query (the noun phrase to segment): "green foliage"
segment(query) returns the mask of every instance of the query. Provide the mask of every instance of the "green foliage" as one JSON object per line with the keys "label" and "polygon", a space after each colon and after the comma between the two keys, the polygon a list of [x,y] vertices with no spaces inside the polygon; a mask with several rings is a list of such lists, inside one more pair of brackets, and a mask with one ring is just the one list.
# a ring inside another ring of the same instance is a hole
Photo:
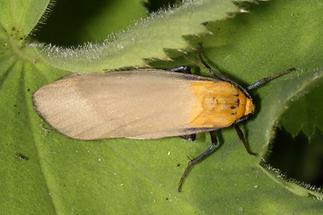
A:
{"label": "green foliage", "polygon": [[[322,143],[323,139],[322,119],[323,115],[321,111],[323,79],[319,78],[313,80],[306,89],[302,90],[299,95],[291,99],[284,107],[285,111],[281,117],[277,130],[277,134],[273,140],[266,154],[265,159],[261,164],[277,178],[290,189],[294,192],[304,195],[308,193],[321,199],[323,196],[321,191],[322,187],[322,167],[323,147]],[[294,185],[298,184],[306,190]]]}
{"label": "green foliage", "polygon": [[54,46],[40,47],[40,55],[45,62],[53,66],[71,71],[100,71],[104,70],[130,66],[145,66],[144,58],[156,58],[166,60],[170,58],[165,54],[164,49],[168,48],[175,49],[184,49],[188,47],[188,42],[182,37],[185,35],[197,35],[206,31],[202,23],[212,20],[220,20],[228,17],[228,13],[232,13],[239,12],[239,8],[230,1],[224,0],[199,0],[197,1],[185,1],[181,7],[171,9],[152,14],[151,16],[135,24],[126,30],[109,36],[102,44],[88,44],[80,49],[66,49],[58,48]]}
{"label": "green foliage", "polygon": [[[26,38],[37,24],[49,3],[41,0],[24,1],[22,7],[17,1],[8,0],[0,2],[0,132],[0,168],[1,182],[0,209],[5,214],[236,214],[322,214],[321,202],[303,196],[308,195],[321,198],[322,194],[318,189],[314,190],[293,181],[277,178],[281,174],[267,165],[268,147],[275,134],[276,125],[284,125],[287,131],[296,134],[302,128],[307,135],[312,134],[313,122],[317,128],[322,128],[322,114],[319,110],[322,84],[323,44],[323,6],[320,0],[303,1],[299,0],[273,1],[258,4],[242,3],[251,12],[232,17],[232,13],[244,11],[230,1],[222,0],[188,1],[181,7],[157,13],[101,44],[89,44],[74,50],[54,47],[32,46]],[[39,118],[32,105],[32,93],[45,84],[53,81],[71,71],[98,71],[126,66],[144,66],[147,59],[169,60],[167,53],[176,52],[178,57],[175,62],[158,62],[166,67],[183,63],[184,50],[190,58],[197,54],[191,49],[197,41],[203,41],[208,58],[229,75],[242,83],[250,83],[258,79],[291,67],[297,67],[297,72],[274,81],[253,93],[257,102],[257,115],[244,124],[252,150],[261,153],[257,158],[248,155],[232,129],[227,129],[222,132],[224,145],[211,157],[194,168],[184,185],[182,193],[176,193],[177,184],[187,162],[186,154],[194,156],[204,150],[209,143],[208,135],[199,135],[197,141],[193,143],[177,138],[167,138],[159,140],[134,140],[118,139],[98,141],[76,141],[54,131]],[[101,26],[111,18],[105,13],[79,27],[94,33],[98,30],[93,21]],[[293,124],[292,117],[283,115],[287,108],[300,118],[300,125]],[[143,8],[137,6],[132,9],[142,15]],[[68,40],[81,39],[83,35],[76,35]],[[294,105],[293,101],[300,101],[301,105]],[[21,159],[20,154],[26,156],[28,160]],[[121,13],[113,14],[116,20]]]}
{"label": "green foliage", "polygon": [[[322,79],[317,79],[319,80],[313,82],[310,87],[306,91],[302,92],[302,97],[295,100],[290,101],[290,104],[288,104],[288,110],[284,115],[281,120],[281,125],[286,129],[294,136],[296,136],[302,130],[306,136],[311,137],[314,135],[316,128],[323,131],[323,116],[321,107],[323,107],[322,93],[323,91],[323,84]],[[296,120],[299,123],[295,123]],[[295,120],[295,115],[297,117]]]}
{"label": "green foliage", "polygon": [[51,8],[51,13],[45,16],[46,24],[41,23],[41,24],[35,28],[38,29],[35,35],[34,34],[35,39],[45,43],[49,43],[57,45],[69,46],[74,45],[79,45],[85,42],[92,41],[103,41],[109,33],[117,32],[126,28],[136,20],[146,16],[145,10],[142,6],[142,0],[126,0],[112,1],[92,0],[90,5],[88,0],[71,0],[67,1],[63,0],[56,0],[54,5]]}
{"label": "green foliage", "polygon": [[50,1],[48,0],[38,0],[35,4],[35,0],[27,0],[23,1],[17,0],[12,0],[8,1],[0,1],[0,20],[2,31],[6,31],[8,35],[9,35],[17,41],[19,40],[23,40],[32,30],[40,20],[41,17],[45,11]]}

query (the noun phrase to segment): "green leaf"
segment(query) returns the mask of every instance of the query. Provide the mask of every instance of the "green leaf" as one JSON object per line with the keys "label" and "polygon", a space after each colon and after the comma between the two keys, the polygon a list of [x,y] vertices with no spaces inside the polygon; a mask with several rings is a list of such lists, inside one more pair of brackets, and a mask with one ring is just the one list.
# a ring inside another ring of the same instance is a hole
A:
{"label": "green leaf", "polygon": [[169,48],[180,50],[189,48],[187,41],[182,37],[186,35],[196,35],[207,32],[202,23],[213,20],[220,20],[229,17],[230,14],[239,12],[239,8],[230,1],[224,0],[199,0],[197,1],[185,1],[181,7],[171,9],[152,14],[151,16],[137,23],[125,31],[110,36],[106,41],[101,44],[94,44],[90,43],[84,46],[74,49],[64,49],[53,46],[39,47],[40,51],[40,57],[49,64],[55,67],[71,71],[100,71],[104,70],[130,66],[146,66],[144,58],[155,58],[169,60],[170,58],[165,54],[164,49]]}
{"label": "green leaf", "polygon": [[[322,131],[316,129],[314,134],[310,138],[301,131],[293,137],[290,133],[286,132],[285,127],[281,127],[276,130],[276,137],[271,141],[270,149],[265,158],[260,164],[270,173],[271,177],[273,177],[293,192],[302,195],[314,196],[322,201],[323,198],[322,191],[322,167],[323,145],[322,147],[323,136]],[[295,121],[296,124],[301,122]]]}
{"label": "green leaf", "polygon": [[22,1],[18,0],[4,0],[0,2],[0,23],[3,30],[9,35],[17,40],[21,40],[25,38],[32,30],[40,20],[48,5],[50,1],[48,0],[26,0]]}
{"label": "green leaf", "polygon": [[[39,117],[32,107],[32,93],[41,86],[62,76],[67,72],[53,68],[50,64],[66,69],[82,69],[86,62],[74,56],[64,59],[58,55],[69,54],[58,49],[56,58],[39,58],[32,47],[22,45],[15,39],[8,39],[8,33],[0,30],[1,41],[0,48],[0,168],[1,182],[0,209],[6,214],[221,214],[236,214],[240,213],[253,214],[322,214],[321,202],[294,194],[273,180],[275,176],[259,167],[260,158],[249,156],[239,142],[238,138],[232,129],[223,130],[224,145],[212,156],[194,168],[184,185],[182,193],[176,193],[177,184],[187,162],[186,154],[195,156],[207,148],[210,141],[208,135],[199,135],[197,141],[193,143],[177,138],[167,138],[159,140],[134,140],[118,139],[99,141],[78,141],[70,139],[48,127]],[[297,67],[297,72],[274,81],[254,93],[258,106],[257,115],[246,123],[249,143],[253,149],[265,155],[266,148],[274,134],[274,128],[291,98],[297,98],[316,81],[322,79],[322,50],[323,8],[319,1],[286,0],[250,5],[250,13],[225,20],[228,12],[240,10],[229,1],[208,1],[204,4],[186,4],[186,6],[169,13],[158,15],[148,21],[147,25],[139,24],[126,33],[120,34],[116,41],[111,43],[112,49],[108,59],[103,55],[89,64],[84,70],[111,68],[128,65],[143,65],[143,58],[166,58],[163,48],[183,49],[189,46],[183,35],[196,35],[207,31],[199,24],[208,21],[218,21],[207,26],[214,34],[206,37],[202,35],[200,39],[206,46],[205,51],[210,59],[229,75],[249,83],[263,77],[291,67]],[[309,191],[289,182],[283,181],[287,187],[295,185],[300,194],[308,196]],[[93,58],[92,53],[99,53],[95,48],[89,46],[89,52],[83,52],[83,57]],[[138,37],[137,43],[126,40],[132,35]],[[120,44],[124,44],[123,49],[117,49]],[[21,155],[29,158],[24,160]]]}
{"label": "green leaf", "polygon": [[109,33],[120,31],[124,29],[135,22],[135,20],[145,17],[146,13],[141,0],[108,0],[110,1],[92,0],[90,5],[88,0],[81,0],[75,1],[71,0],[69,1],[57,1],[52,8],[51,13],[47,16],[46,25],[41,24],[37,27],[38,31],[36,32],[35,39],[45,43],[67,46],[76,45],[91,41],[103,41]]}
{"label": "green leaf", "polygon": [[319,76],[314,79],[305,89],[301,91],[288,102],[284,107],[285,111],[279,120],[279,127],[276,132],[277,134],[270,145],[265,158],[260,164],[265,168],[282,183],[292,191],[302,195],[313,195],[320,199],[323,198],[322,190],[323,182],[321,179],[323,149],[322,144],[323,136],[322,131],[323,115],[320,109],[321,104],[323,80],[317,72]]}
{"label": "green leaf", "polygon": [[[322,93],[323,91],[323,84],[322,80],[317,80],[319,81],[314,82],[310,88],[306,91],[302,92],[301,98],[296,98],[290,102],[290,104],[285,108],[289,108],[283,116],[280,122],[283,127],[294,136],[296,136],[302,130],[306,136],[311,137],[314,135],[316,127],[322,131],[323,131],[323,115],[321,107],[323,107]],[[295,123],[296,120],[299,123]]]}

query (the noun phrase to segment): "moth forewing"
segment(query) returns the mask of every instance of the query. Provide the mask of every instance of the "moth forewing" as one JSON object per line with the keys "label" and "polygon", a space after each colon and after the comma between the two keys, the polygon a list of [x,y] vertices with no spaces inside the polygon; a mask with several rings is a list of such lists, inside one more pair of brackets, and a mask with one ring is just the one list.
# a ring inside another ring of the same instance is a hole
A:
{"label": "moth forewing", "polygon": [[185,135],[199,131],[203,131],[203,128],[194,129],[190,124],[193,112],[199,104],[198,98],[194,95],[192,83],[206,81],[212,83],[218,82],[218,80],[185,74],[169,72],[163,70],[143,69],[113,72],[105,73],[95,73],[67,76],[67,77],[44,86],[34,93],[33,98],[35,107],[38,113],[52,126],[60,132],[72,138],[88,140],[95,139],[124,137],[129,138],[139,138],[143,139]]}

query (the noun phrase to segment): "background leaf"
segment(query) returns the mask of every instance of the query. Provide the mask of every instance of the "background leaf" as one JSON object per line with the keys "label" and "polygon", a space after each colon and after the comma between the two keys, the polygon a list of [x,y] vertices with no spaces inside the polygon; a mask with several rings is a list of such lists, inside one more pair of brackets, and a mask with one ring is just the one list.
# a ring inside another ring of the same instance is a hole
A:
{"label": "background leaf", "polygon": [[[234,132],[230,129],[224,130],[222,134],[223,145],[217,153],[194,168],[184,185],[182,193],[176,193],[177,183],[187,162],[186,154],[194,156],[206,149],[209,143],[209,136],[201,134],[194,144],[178,138],[167,138],[159,140],[134,140],[118,139],[99,141],[75,141],[56,132],[47,126],[33,110],[31,96],[39,87],[60,77],[67,72],[49,66],[48,62],[60,68],[82,68],[83,63],[69,58],[48,58],[46,62],[28,46],[21,46],[17,40],[8,40],[6,31],[1,31],[1,37],[3,42],[0,46],[0,127],[1,131],[0,140],[0,173],[2,180],[0,187],[4,194],[0,196],[0,209],[6,214],[188,214],[235,214],[239,213],[256,214],[322,214],[321,202],[294,194],[277,183],[274,174],[259,167],[260,159],[247,155]],[[175,11],[168,22],[158,17],[143,30],[141,25],[133,27],[133,31],[154,33],[149,36],[160,36],[155,44],[147,34],[139,44],[125,43],[121,52],[114,50],[108,60],[100,62],[94,61],[87,69],[105,67],[113,68],[126,65],[142,65],[142,58],[167,57],[163,51],[163,47],[175,49],[188,47],[188,43],[194,44],[196,37],[186,37],[190,41],[183,40],[182,35],[187,34],[194,35],[207,31],[202,27],[198,27],[200,23],[213,20],[207,27],[214,35],[199,35],[205,46],[205,51],[210,59],[229,75],[242,82],[250,83],[260,78],[291,67],[297,67],[297,72],[277,80],[254,92],[258,107],[258,114],[246,123],[245,128],[248,134],[248,140],[255,151],[266,154],[267,147],[274,134],[273,130],[289,101],[298,98],[322,77],[322,42],[323,8],[321,2],[296,0],[264,2],[259,5],[247,4],[251,14],[240,15],[232,19],[225,19],[233,4],[228,1],[207,1],[195,7],[193,16],[186,7]],[[281,180],[280,183],[299,194],[320,196],[319,190],[311,191],[292,182]],[[155,62],[166,67],[184,62],[180,57],[176,62]],[[190,27],[184,20],[191,14],[189,21],[195,20]],[[220,7],[221,3],[229,4],[229,7]],[[57,55],[67,54],[58,49]],[[28,160],[21,159],[19,154],[26,156]],[[212,10],[216,17],[209,17]],[[233,11],[238,11],[237,7],[233,5]],[[183,58],[194,57],[195,53]],[[121,44],[117,41],[113,45]],[[135,53],[142,48],[142,52]]]}
{"label": "background leaf", "polygon": [[155,58],[169,60],[171,59],[165,54],[164,49],[169,48],[178,50],[188,48],[188,42],[182,37],[186,35],[197,35],[206,31],[202,23],[212,20],[220,20],[229,17],[228,13],[236,13],[240,10],[233,2],[225,0],[200,0],[196,1],[185,1],[181,7],[170,9],[166,11],[162,10],[157,13],[153,13],[150,17],[139,22],[125,31],[112,35],[101,44],[95,44],[91,43],[80,48],[72,49],[64,49],[53,46],[39,47],[40,53],[40,57],[49,64],[55,67],[71,71],[100,71],[104,70],[130,66],[142,66],[146,65],[144,59],[147,58]]}
{"label": "background leaf", "polygon": [[21,40],[25,38],[31,31],[36,25],[39,21],[42,15],[45,11],[50,1],[48,0],[39,0],[35,1],[31,0],[27,0],[23,1],[19,0],[12,0],[8,1],[0,1],[0,21],[2,29],[9,35],[17,40]]}
{"label": "background leaf", "polygon": [[88,0],[71,0],[67,1],[61,0],[56,0],[51,9],[51,13],[47,15],[46,24],[41,24],[37,27],[38,31],[34,38],[42,42],[65,46],[78,45],[90,41],[103,41],[109,33],[117,32],[126,28],[136,20],[146,16],[145,9],[141,0],[108,0],[104,1],[100,0],[92,0],[90,5]]}
{"label": "background leaf", "polygon": [[279,126],[276,132],[277,134],[273,140],[265,157],[266,159],[261,163],[265,168],[269,169],[272,174],[278,178],[282,179],[282,183],[290,181],[291,183],[285,183],[292,191],[306,193],[304,189],[302,189],[292,184],[297,184],[309,190],[311,194],[316,196],[322,200],[323,173],[322,175],[323,161],[323,153],[322,114],[319,110],[322,94],[323,79],[317,79],[311,83],[311,85],[301,92],[299,96],[291,99],[289,103],[285,105],[286,112],[280,117]]}
{"label": "background leaf", "polygon": [[[291,101],[289,108],[292,104],[292,106],[284,115],[281,120],[281,125],[290,133],[295,136],[302,130],[306,136],[310,137],[314,135],[316,129],[323,131],[323,115],[321,109],[323,106],[322,94],[323,90],[323,83],[319,80],[320,81],[312,86],[313,89],[308,89],[308,91],[303,92],[303,95],[295,101]],[[298,123],[294,123],[296,119]]]}
{"label": "background leaf", "polygon": [[163,9],[167,9],[168,7],[176,5],[179,6],[182,1],[176,0],[144,0],[143,2],[145,6],[148,10],[150,12],[157,12],[159,10]]}

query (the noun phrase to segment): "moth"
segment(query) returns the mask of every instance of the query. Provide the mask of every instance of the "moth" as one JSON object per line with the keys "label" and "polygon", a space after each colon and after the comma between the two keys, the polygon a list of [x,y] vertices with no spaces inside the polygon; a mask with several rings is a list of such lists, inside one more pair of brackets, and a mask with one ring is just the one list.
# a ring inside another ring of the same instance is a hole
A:
{"label": "moth", "polygon": [[238,124],[246,119],[255,112],[255,105],[249,91],[259,87],[272,80],[287,74],[295,69],[290,69],[259,80],[247,87],[243,87],[234,81],[221,74],[218,70],[209,66],[203,56],[200,54],[201,61],[213,77],[205,77],[189,74],[190,68],[183,66],[168,70],[148,68],[109,72],[103,73],[73,74],[42,87],[33,94],[33,101],[35,109],[44,120],[59,132],[69,137],[81,140],[93,140],[111,138],[152,139],[167,137],[179,136],[194,140],[197,133],[209,132],[211,137],[211,144],[207,149],[195,158],[190,160],[179,182],[178,191],[181,191],[184,180],[194,165],[203,160],[210,155],[218,148],[217,131],[221,129],[233,126],[249,154],[255,154],[250,148],[243,133]]}

